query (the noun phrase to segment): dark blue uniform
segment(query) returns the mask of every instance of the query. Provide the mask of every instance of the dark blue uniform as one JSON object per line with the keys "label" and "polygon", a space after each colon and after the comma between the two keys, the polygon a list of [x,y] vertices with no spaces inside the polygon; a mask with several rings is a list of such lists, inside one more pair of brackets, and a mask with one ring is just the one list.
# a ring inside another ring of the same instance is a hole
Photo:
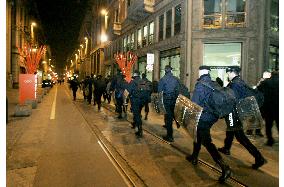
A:
{"label": "dark blue uniform", "polygon": [[115,92],[116,106],[116,112],[120,113],[119,114],[118,118],[122,118],[122,114],[123,100],[123,93],[125,89],[126,85],[126,81],[125,81],[123,76],[121,72],[119,72],[113,79],[111,83],[111,87],[110,90]]}
{"label": "dark blue uniform", "polygon": [[165,117],[165,123],[167,130],[167,136],[163,138],[166,139],[173,141],[173,129],[172,125],[174,117],[174,109],[176,100],[178,96],[179,90],[179,82],[177,77],[173,76],[173,74],[169,71],[170,72],[166,72],[165,74],[160,80],[158,84],[158,92],[163,92],[163,100],[166,112]]}
{"label": "dark blue uniform", "polygon": [[[227,126],[231,124],[232,126],[232,123],[234,127],[236,127],[234,131],[226,131],[226,137],[224,141],[224,147],[218,149],[219,151],[229,155],[230,153],[229,151],[232,145],[233,140],[235,135],[236,138],[240,143],[242,145],[248,150],[250,154],[254,156],[255,160],[255,164],[251,166],[255,169],[257,169],[265,163],[266,161],[261,154],[257,149],[250,141],[246,136],[243,131],[241,122],[235,109],[228,115],[232,115],[232,117],[226,116],[225,119]],[[247,96],[247,92],[246,83],[239,77],[241,76],[235,76],[228,85],[227,87],[231,88],[233,90],[237,100],[243,99]]]}
{"label": "dark blue uniform", "polygon": [[199,82],[198,81],[206,82],[207,83],[213,87],[213,83],[209,74],[203,74],[198,80],[195,86],[195,88],[193,92],[192,101],[204,108],[203,109],[203,110],[198,123],[197,132],[197,142],[194,142],[193,148],[193,152],[191,156],[187,156],[187,160],[191,161],[193,165],[196,165],[198,160],[197,159],[201,148],[201,144],[206,147],[207,151],[208,151],[215,162],[221,167],[222,171],[222,176],[218,179],[223,182],[223,181],[229,177],[231,172],[229,168],[224,162],[216,147],[212,142],[210,131],[210,129],[214,123],[218,121],[218,116],[215,116],[210,108],[209,109],[210,103],[210,98],[212,94],[213,90]]}
{"label": "dark blue uniform", "polygon": [[141,115],[141,111],[147,100],[147,90],[140,90],[139,87],[139,83],[141,80],[140,76],[135,76],[134,78],[129,84],[127,88],[127,89],[129,93],[133,115],[133,119],[134,123],[138,128],[138,132],[135,134],[138,135],[140,138],[142,135],[142,124]]}

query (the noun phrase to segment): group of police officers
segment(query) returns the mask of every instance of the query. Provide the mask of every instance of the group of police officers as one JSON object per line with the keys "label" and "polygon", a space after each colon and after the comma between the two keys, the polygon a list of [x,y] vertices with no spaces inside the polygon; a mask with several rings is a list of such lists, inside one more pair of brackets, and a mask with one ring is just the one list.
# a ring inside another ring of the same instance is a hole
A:
{"label": "group of police officers", "polygon": [[[114,92],[116,111],[120,120],[122,118],[123,106],[126,103],[125,98],[128,97],[131,103],[131,110],[133,114],[133,121],[132,125],[138,129],[136,133],[137,137],[142,137],[143,135],[141,113],[143,107],[145,107],[146,114],[145,119],[147,119],[149,108],[148,104],[151,100],[151,93],[155,90],[163,94],[163,101],[166,113],[164,116],[165,125],[164,126],[167,130],[167,134],[163,138],[165,141],[174,142],[173,133],[173,125],[175,104],[181,89],[181,84],[179,79],[173,75],[171,66],[167,65],[165,68],[165,74],[159,81],[157,87],[159,88],[153,88],[153,84],[147,79],[145,74],[143,74],[141,79],[139,71],[135,70],[130,83],[125,82],[125,77],[121,71],[118,71],[117,75],[110,81],[110,92]],[[219,117],[215,115],[211,108],[208,105],[213,90],[201,83],[204,82],[210,85],[214,86],[210,76],[210,68],[207,66],[199,66],[199,77],[196,82],[191,101],[197,104],[203,108],[197,127],[197,141],[193,143],[193,151],[191,155],[186,156],[186,159],[194,165],[198,164],[198,155],[203,144],[215,162],[219,165],[222,170],[222,174],[219,179],[220,182],[224,182],[231,174],[231,169],[224,161],[219,152],[229,155],[232,142],[234,137],[246,148],[251,155],[255,158],[255,162],[252,166],[253,169],[257,169],[266,163],[266,160],[258,150],[250,141],[245,134],[242,128],[237,129],[233,131],[227,131],[224,147],[217,149],[213,143],[211,138],[210,131],[211,127],[218,121]],[[246,97],[245,91],[246,89],[246,83],[241,79],[240,74],[241,69],[237,66],[231,66],[226,69],[230,83],[226,86],[232,89],[237,100],[240,100]],[[225,121],[228,123],[232,123],[236,126],[242,126],[241,122],[236,111],[234,110],[230,112],[231,117],[225,115]],[[97,102],[99,102],[101,96],[99,93]]]}

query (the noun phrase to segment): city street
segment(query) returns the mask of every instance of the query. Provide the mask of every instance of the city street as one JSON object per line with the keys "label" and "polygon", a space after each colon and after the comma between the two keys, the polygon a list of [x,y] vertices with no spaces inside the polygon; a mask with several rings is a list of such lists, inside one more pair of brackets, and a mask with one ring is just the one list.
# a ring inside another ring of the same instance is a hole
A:
{"label": "city street", "polygon": [[[11,89],[7,91],[9,102],[9,122],[7,126],[7,186],[257,186],[279,186],[279,147],[278,143],[271,147],[265,146],[266,138],[254,137],[249,137],[269,162],[258,170],[253,170],[250,165],[254,163],[253,157],[235,140],[231,151],[231,156],[222,155],[233,171],[232,177],[224,184],[219,184],[220,169],[214,163],[208,152],[203,147],[200,153],[198,166],[194,166],[185,159],[186,154],[191,153],[193,140],[182,128],[178,129],[174,128],[174,134],[175,142],[170,144],[159,138],[166,133],[163,124],[163,117],[150,111],[148,122],[143,119],[143,138],[136,138],[131,127],[132,115],[129,111],[127,116],[121,120],[116,118],[113,103],[109,104],[104,103],[101,112],[95,106],[87,104],[83,99],[81,92],[77,91],[77,101],[72,101],[72,92],[66,83],[54,86],[38,105],[37,109],[33,109],[31,117],[13,117],[13,108],[17,100],[17,89]],[[222,146],[225,135],[225,124],[221,119],[211,130],[213,141],[217,147]],[[273,128],[273,134],[278,142],[278,135],[277,130]]]}

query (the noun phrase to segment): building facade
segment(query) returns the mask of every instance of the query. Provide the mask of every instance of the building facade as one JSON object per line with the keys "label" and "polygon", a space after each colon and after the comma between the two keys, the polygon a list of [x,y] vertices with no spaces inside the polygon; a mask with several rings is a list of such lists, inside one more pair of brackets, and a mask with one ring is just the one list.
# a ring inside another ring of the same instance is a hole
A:
{"label": "building facade", "polygon": [[[43,44],[43,38],[44,36],[43,31],[36,28],[36,24],[40,23],[39,19],[37,15],[37,11],[36,6],[34,1],[18,0],[6,0],[6,84],[8,88],[17,88],[19,81],[19,73],[25,73],[25,69],[23,65],[19,63],[20,59],[20,55],[18,51],[18,47],[23,48],[25,44],[29,43],[35,48]],[[47,71],[44,64],[40,64],[40,68],[39,70],[41,79],[44,75],[44,71]],[[47,50],[47,54],[45,56],[42,60],[43,62],[48,61],[51,56],[50,50]],[[40,79],[38,82],[40,83]]]}
{"label": "building facade", "polygon": [[[192,90],[198,76],[198,67],[203,64],[212,67],[211,75],[213,79],[220,77],[225,83],[227,79],[225,69],[228,66],[239,65],[242,69],[242,77],[251,85],[256,84],[264,71],[278,69],[279,23],[278,11],[280,3],[276,0],[203,0],[199,1],[189,0],[111,0],[101,0],[90,3],[91,11],[91,25],[90,34],[91,38],[90,51],[89,72],[96,74],[109,75],[115,74],[117,66],[114,60],[115,54],[123,52],[132,51],[138,55],[138,60],[133,69],[146,73],[149,80],[159,80],[164,74],[164,67],[170,64],[173,68],[173,74],[178,77]],[[149,58],[154,58],[154,64]]]}

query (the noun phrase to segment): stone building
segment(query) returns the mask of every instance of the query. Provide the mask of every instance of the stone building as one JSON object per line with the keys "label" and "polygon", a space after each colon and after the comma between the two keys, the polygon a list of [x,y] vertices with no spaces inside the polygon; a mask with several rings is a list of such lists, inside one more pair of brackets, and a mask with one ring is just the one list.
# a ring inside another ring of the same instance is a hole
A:
{"label": "stone building", "polygon": [[[22,48],[27,43],[31,43],[35,48],[41,45],[44,37],[43,30],[37,28],[35,24],[40,24],[39,18],[36,5],[34,1],[18,0],[6,0],[6,84],[8,88],[17,88],[19,81],[19,74],[25,72],[25,68],[19,63],[19,53],[17,47]],[[48,50],[43,60],[48,62],[48,60],[51,56],[50,50]],[[46,69],[46,65],[41,64],[40,68],[41,76],[42,78],[43,73]]]}
{"label": "stone building", "polygon": [[[198,77],[198,67],[203,64],[212,67],[211,75],[214,80],[218,76],[226,82],[227,78],[225,71],[226,66],[239,65],[242,69],[242,77],[251,85],[255,84],[261,76],[263,71],[268,69],[273,70],[278,69],[278,49],[279,43],[278,34],[279,26],[278,22],[279,18],[278,14],[279,2],[275,0],[175,0],[102,0],[93,2],[89,5],[91,9],[88,15],[91,19],[90,33],[90,65],[91,73],[106,75],[116,73],[117,66],[114,61],[114,55],[121,52],[134,51],[138,56],[138,60],[133,69],[138,69],[141,73],[145,72],[150,80],[158,80],[164,75],[164,67],[169,64],[173,67],[173,73],[178,77],[192,90],[195,82]],[[149,59],[154,57],[154,63]]]}

